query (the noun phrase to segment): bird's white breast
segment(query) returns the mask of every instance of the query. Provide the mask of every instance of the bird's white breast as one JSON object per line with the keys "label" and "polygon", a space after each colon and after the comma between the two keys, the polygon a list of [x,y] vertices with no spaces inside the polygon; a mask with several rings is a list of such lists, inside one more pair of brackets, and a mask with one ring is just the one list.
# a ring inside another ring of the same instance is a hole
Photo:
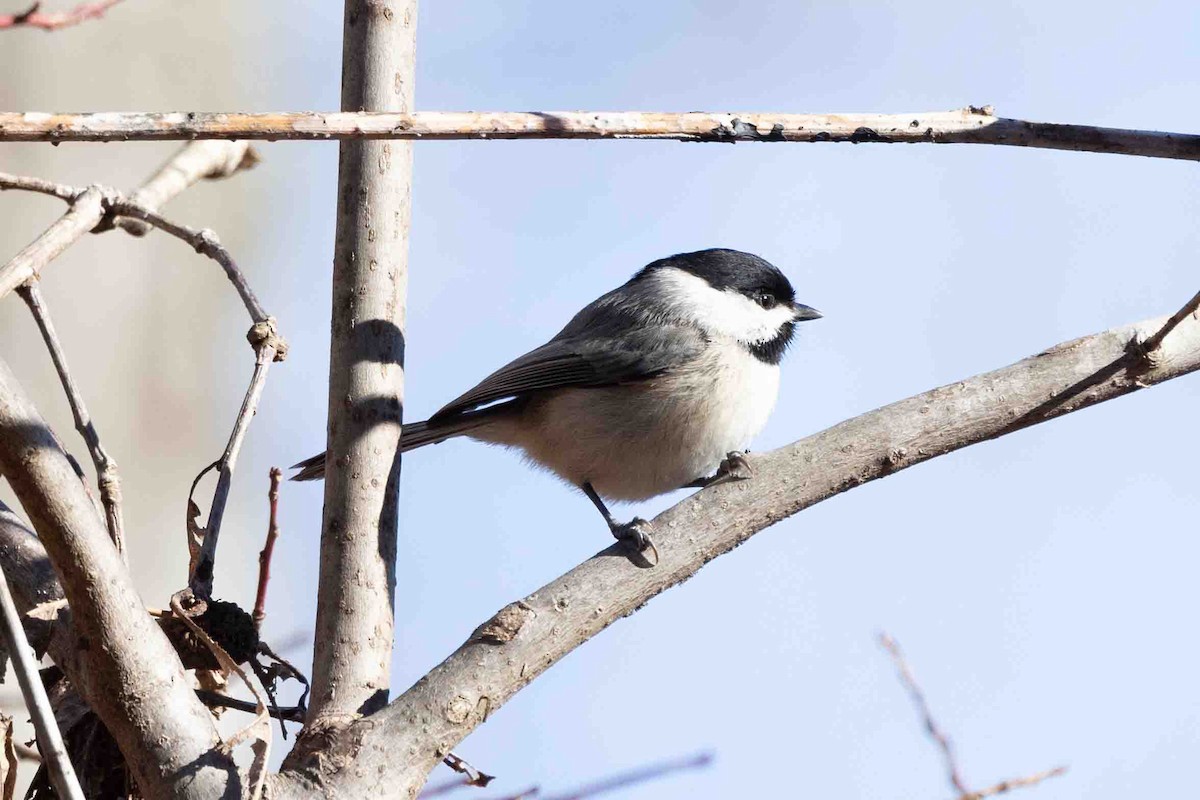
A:
{"label": "bird's white breast", "polygon": [[576,486],[589,481],[601,495],[614,500],[640,500],[678,488],[698,478],[712,474],[728,452],[741,449],[764,427],[777,399],[780,368],[757,360],[735,341],[711,341],[704,355],[686,366],[655,379],[610,387],[561,390],[533,400],[519,419],[509,424],[469,434],[485,440],[523,448],[530,459]]}

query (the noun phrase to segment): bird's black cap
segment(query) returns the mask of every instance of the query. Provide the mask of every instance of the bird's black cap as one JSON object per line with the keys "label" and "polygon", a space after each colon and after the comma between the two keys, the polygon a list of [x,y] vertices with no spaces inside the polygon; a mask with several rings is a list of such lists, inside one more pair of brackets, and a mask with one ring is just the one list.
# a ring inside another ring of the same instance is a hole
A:
{"label": "bird's black cap", "polygon": [[718,290],[733,290],[752,298],[764,293],[770,295],[779,303],[792,303],[795,298],[794,289],[786,277],[778,268],[759,256],[731,249],[715,248],[670,256],[650,263],[635,276],[634,281],[663,268],[676,268],[701,278]]}

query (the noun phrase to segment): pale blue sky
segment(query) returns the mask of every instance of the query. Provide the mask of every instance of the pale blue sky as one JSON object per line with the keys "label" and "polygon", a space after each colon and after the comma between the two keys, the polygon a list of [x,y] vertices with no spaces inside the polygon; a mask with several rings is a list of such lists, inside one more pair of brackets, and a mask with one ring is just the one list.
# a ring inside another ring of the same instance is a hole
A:
{"label": "pale blue sky", "polygon": [[[1191,377],[931,462],[831,500],[773,528],[597,637],[512,700],[457,751],[499,779],[500,792],[535,783],[557,789],[662,758],[711,749],[711,769],[626,791],[626,798],[758,797],[949,798],[942,766],[874,636],[885,628],[902,642],[975,787],[1064,763],[1071,773],[1026,796],[1110,798],[1171,793],[1192,783],[1200,733],[1199,651],[1186,625],[1197,602],[1196,380]],[[1197,290],[1194,164],[1009,148],[954,146],[710,145],[640,142],[431,142],[417,145],[408,323],[407,417],[422,418],[502,363],[553,336],[572,312],[658,256],[716,245],[750,250],[778,264],[825,319],[806,327],[784,365],[780,407],[754,449],[776,447],[881,404],[1015,361],[1063,339],[1173,311]],[[1194,132],[1199,10],[1193,4],[633,2],[446,2],[420,8],[417,96],[419,109],[929,111],[991,102],[1002,116]],[[460,440],[406,456],[402,492],[395,685],[405,687],[460,643],[481,620],[607,545],[607,532],[588,502],[510,454]],[[272,374],[242,465],[234,506],[261,518],[260,474],[323,448],[336,147],[321,143],[264,145],[260,169],[206,192],[250,195],[269,212],[259,230],[227,236],[292,343],[291,358]],[[182,80],[165,109],[331,110],[339,97],[340,3],[280,3],[234,18],[225,49],[247,78],[225,102],[220,86]],[[277,636],[311,623],[322,489],[291,484],[284,489],[287,543],[275,595],[288,599],[268,622]],[[198,37],[177,41],[175,57],[202,61],[210,42]],[[241,370],[216,380],[221,399],[242,391]],[[232,534],[228,546],[257,550],[259,529]],[[245,347],[228,336],[213,344],[214,360]],[[117,106],[145,107],[135,81]],[[679,498],[671,496],[635,509],[645,517]],[[167,4],[149,3],[142,14],[169,14]]]}

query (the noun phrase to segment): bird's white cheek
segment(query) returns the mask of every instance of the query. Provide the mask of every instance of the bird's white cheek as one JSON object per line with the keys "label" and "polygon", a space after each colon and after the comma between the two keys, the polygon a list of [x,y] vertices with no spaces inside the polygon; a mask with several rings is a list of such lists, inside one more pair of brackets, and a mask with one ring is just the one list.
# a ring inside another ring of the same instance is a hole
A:
{"label": "bird's white cheek", "polygon": [[793,319],[793,311],[784,305],[767,310],[737,291],[715,289],[703,279],[680,270],[662,269],[657,276],[665,295],[672,298],[682,312],[692,317],[705,329],[714,334],[732,338],[748,344],[757,344],[774,338],[782,326]]}

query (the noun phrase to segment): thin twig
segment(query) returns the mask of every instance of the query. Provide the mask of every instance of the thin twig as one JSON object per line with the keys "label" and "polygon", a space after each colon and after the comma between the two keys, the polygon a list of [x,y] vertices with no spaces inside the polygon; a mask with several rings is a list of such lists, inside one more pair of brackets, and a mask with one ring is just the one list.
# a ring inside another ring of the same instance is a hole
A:
{"label": "thin twig", "polygon": [[959,110],[897,114],[832,114],[593,111],[497,112],[275,112],[63,113],[17,112],[0,113],[0,141],[93,141],[229,139],[285,140],[374,139],[413,140],[575,139],[638,139],[722,143],[753,142],[848,143],[970,143],[1121,154],[1200,161],[1200,135],[1038,122],[994,116],[991,108],[970,106]]}
{"label": "thin twig", "polygon": [[11,15],[0,15],[0,29],[20,27],[28,27],[51,31],[75,25],[88,20],[102,17],[105,11],[122,1],[120,0],[99,0],[98,2],[82,3],[67,11],[51,13],[40,12],[41,2],[36,2],[24,12]]}
{"label": "thin twig", "polygon": [[118,553],[127,560],[124,537],[120,480],[116,462],[111,458],[102,445],[94,424],[90,417],[78,386],[72,376],[66,361],[66,357],[39,288],[35,280],[17,289],[31,311],[49,351],[72,412],[76,429],[86,442],[96,471],[99,490],[109,532]]}
{"label": "thin twig", "polygon": [[1200,292],[1198,292],[1178,311],[1170,317],[1158,331],[1142,343],[1141,347],[1144,354],[1151,356],[1161,345],[1166,336],[1173,330],[1188,316],[1196,314],[1200,307]]}
{"label": "thin twig", "polygon": [[[73,195],[70,209],[36,239],[0,268],[0,298],[29,281],[37,278],[41,270],[68,247],[95,227],[105,213],[102,190],[97,187],[90,187]],[[0,174],[0,186],[6,176]]]}
{"label": "thin twig", "polygon": [[270,568],[275,543],[279,535],[277,520],[277,510],[282,471],[279,467],[272,467],[269,474],[270,486],[268,494],[269,504],[269,524],[265,544],[259,555],[259,571],[256,598],[253,613],[253,618],[256,629],[261,630],[262,623],[265,618],[265,608],[267,591],[270,578]]}
{"label": "thin twig", "polygon": [[[97,222],[107,214],[128,217],[143,221],[188,244],[199,253],[217,262],[233,285],[254,322],[263,322],[270,319],[232,256],[211,230],[194,228],[171,221],[149,208],[142,206],[109,187],[93,186],[86,189],[0,172],[0,190],[24,190],[53,196],[73,203],[72,208],[57,224],[67,228],[74,237],[46,256],[50,244],[57,245],[64,233],[59,233],[49,242],[44,242],[50,233],[50,229],[0,270],[0,297],[36,275],[35,264],[38,270],[65,247],[95,226],[96,222],[76,236],[76,230],[98,213]],[[39,243],[43,245],[35,252],[28,252]],[[99,212],[94,211],[94,203],[99,203]],[[67,218],[73,219],[71,227],[66,224]]]}
{"label": "thin twig", "polygon": [[42,753],[55,789],[59,796],[71,800],[83,800],[83,794],[66,750],[44,687],[39,676],[37,664],[26,637],[7,579],[0,573],[0,627],[28,709],[31,715]]}
{"label": "thin twig", "polygon": [[45,181],[0,173],[0,189],[27,190],[71,199],[72,209],[36,241],[0,270],[0,296],[36,276],[43,265],[90,229],[106,214],[139,219],[190,244],[195,250],[219,263],[242,300],[254,323],[247,336],[256,354],[255,370],[226,448],[218,463],[219,475],[198,560],[189,580],[189,587],[202,600],[211,597],[215,553],[236,460],[250,421],[255,413],[264,385],[269,363],[285,359],[287,344],[278,333],[275,320],[266,313],[231,255],[211,230],[198,230],[176,223],[106,187],[92,187],[82,190]]}
{"label": "thin twig", "polygon": [[921,717],[926,730],[941,751],[950,783],[958,795],[967,796],[971,793],[964,781],[949,738],[939,726],[933,716],[923,692],[901,650],[895,639],[885,632],[880,632],[879,637],[880,644],[890,654],[901,680],[909,694]]}
{"label": "thin twig", "polygon": [[976,791],[968,789],[963,779],[948,737],[940,728],[933,716],[923,692],[901,650],[897,641],[884,631],[879,636],[880,643],[891,656],[901,680],[922,717],[923,723],[927,731],[937,744],[943,755],[949,780],[956,792],[957,800],[977,800],[1011,791],[1015,789],[1033,786],[1049,778],[1064,774],[1067,767],[1061,766],[1024,777],[1002,781],[982,790]]}
{"label": "thin twig", "polygon": [[1003,781],[982,790],[966,795],[958,800],[978,800],[1006,793],[1015,789],[1031,787],[1036,785],[1047,779],[1063,775],[1068,770],[1064,765],[1025,777]]}
{"label": "thin twig", "polygon": [[201,599],[211,599],[217,545],[231,485],[232,476],[240,450],[250,423],[256,413],[265,383],[268,367],[285,346],[277,335],[274,320],[270,318],[253,326],[248,336],[256,351],[256,359],[254,371],[227,445],[218,464],[218,477],[197,564],[189,581],[189,588]]}

